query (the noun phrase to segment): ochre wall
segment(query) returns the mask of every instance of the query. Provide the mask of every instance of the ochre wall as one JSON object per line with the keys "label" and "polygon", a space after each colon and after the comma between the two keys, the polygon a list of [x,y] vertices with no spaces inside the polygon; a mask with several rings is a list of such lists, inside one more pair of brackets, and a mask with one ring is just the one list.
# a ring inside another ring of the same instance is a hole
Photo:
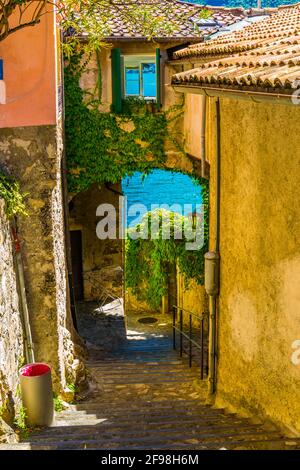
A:
{"label": "ochre wall", "polygon": [[201,158],[201,133],[203,118],[202,107],[206,97],[199,95],[187,94],[185,98],[185,107],[183,127],[184,131],[185,147],[185,151],[197,158]]}
{"label": "ochre wall", "polygon": [[0,128],[10,127],[48,125],[56,123],[56,82],[55,47],[54,34],[55,30],[54,21],[54,15],[49,4],[48,6],[49,12],[41,17],[41,23],[35,26],[25,28],[13,34],[0,43],[0,56],[4,62],[4,78],[7,89],[7,105],[1,105],[0,122]]}
{"label": "ochre wall", "polygon": [[[294,351],[291,344],[300,337],[300,223],[300,209],[298,197],[300,181],[300,110],[297,106],[269,103],[256,103],[246,100],[233,100],[221,98],[221,219],[220,234],[221,280],[218,319],[219,351],[216,404],[267,418],[291,431],[300,433],[300,365],[293,364],[291,357]],[[215,105],[212,98],[210,102],[207,150],[211,159],[211,214],[214,210],[215,152]],[[214,234],[213,217],[211,217],[211,243],[213,248]]]}

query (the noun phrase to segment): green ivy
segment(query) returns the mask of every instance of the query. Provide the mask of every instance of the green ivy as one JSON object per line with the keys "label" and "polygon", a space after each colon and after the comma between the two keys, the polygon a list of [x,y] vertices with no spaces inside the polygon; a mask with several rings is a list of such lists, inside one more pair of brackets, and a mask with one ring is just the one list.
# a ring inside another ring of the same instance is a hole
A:
{"label": "green ivy", "polygon": [[[74,194],[87,190],[94,183],[116,183],[138,171],[146,174],[156,168],[166,168],[165,142],[168,138],[179,152],[183,152],[176,135],[172,133],[170,124],[178,119],[183,114],[183,103],[174,106],[165,112],[156,112],[151,104],[137,98],[126,99],[123,103],[123,114],[101,113],[98,108],[101,103],[101,73],[100,68],[96,91],[97,97],[82,90],[79,83],[81,75],[87,65],[89,58],[82,64],[82,55],[74,55],[65,69],[65,112],[67,165],[68,171],[67,177],[69,191]],[[131,288],[136,296],[155,308],[159,307],[162,296],[167,292],[168,272],[168,263],[177,263],[187,283],[193,278],[198,284],[203,284],[204,276],[204,254],[207,250],[208,230],[208,185],[205,179],[194,177],[201,186],[203,203],[206,207],[204,228],[205,244],[199,251],[186,251],[185,246],[186,240],[163,240],[161,236],[156,240],[132,240],[129,236],[126,242],[126,285]],[[172,214],[170,218],[171,230],[175,230],[175,224],[183,224],[183,219]]]}
{"label": "green ivy", "polygon": [[[160,306],[162,296],[168,293],[168,270],[170,265],[177,264],[184,278],[187,287],[192,279],[199,285],[204,285],[204,255],[208,249],[208,230],[209,226],[208,215],[208,185],[207,181],[201,178],[196,178],[200,184],[204,209],[204,223],[202,228],[204,236],[204,244],[201,249],[192,251],[186,250],[186,244],[187,240],[184,236],[182,240],[175,240],[176,227],[182,229],[184,222],[184,217],[173,213],[169,213],[169,218],[170,222],[167,228],[170,232],[171,236],[169,240],[164,240],[161,222],[164,215],[167,215],[162,210],[150,212],[144,217],[141,223],[133,229],[129,229],[126,241],[126,254],[125,273],[126,287],[131,288],[132,292],[139,300],[147,302],[150,307],[157,310]],[[160,229],[157,239],[143,238],[132,239],[132,231],[138,231],[143,232],[146,225],[149,229],[152,217],[159,217],[160,225]]]}
{"label": "green ivy", "polygon": [[124,176],[132,174],[136,171],[147,173],[155,168],[163,167],[166,160],[166,155],[164,149],[165,140],[168,135],[168,121],[165,113],[154,113],[149,111],[147,103],[126,102],[124,108],[124,114],[118,115],[111,113],[103,113],[99,111],[99,100],[85,102],[85,92],[81,89],[79,82],[82,69],[71,63],[65,68],[66,140],[67,163],[68,171],[67,177],[69,192],[76,193],[86,190],[94,183],[100,184],[105,182],[114,183],[121,181]]}
{"label": "green ivy", "polygon": [[24,199],[26,195],[21,192],[20,188],[19,183],[13,180],[0,171],[0,198],[4,199],[5,203],[5,208],[7,217],[10,218],[16,215],[27,215],[26,210]]}

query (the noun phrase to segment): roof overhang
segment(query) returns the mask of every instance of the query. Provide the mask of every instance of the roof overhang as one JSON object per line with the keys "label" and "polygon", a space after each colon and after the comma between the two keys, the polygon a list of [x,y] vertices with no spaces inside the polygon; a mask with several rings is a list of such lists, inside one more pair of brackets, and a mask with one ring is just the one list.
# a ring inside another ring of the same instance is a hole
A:
{"label": "roof overhang", "polygon": [[292,101],[293,95],[291,92],[284,93],[268,92],[264,92],[252,90],[230,89],[218,87],[209,86],[185,85],[179,85],[173,84],[173,87],[176,92],[182,93],[186,93],[202,95],[209,97],[217,97],[248,100],[259,103],[260,102],[275,102],[282,104],[295,106],[293,99]]}

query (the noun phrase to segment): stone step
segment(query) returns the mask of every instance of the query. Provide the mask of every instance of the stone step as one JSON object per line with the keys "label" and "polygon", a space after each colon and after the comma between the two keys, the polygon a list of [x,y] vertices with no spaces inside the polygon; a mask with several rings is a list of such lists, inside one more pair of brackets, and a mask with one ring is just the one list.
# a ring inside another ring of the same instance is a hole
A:
{"label": "stone step", "polygon": [[[219,425],[214,427],[210,426],[199,425],[188,423],[181,423],[180,428],[176,427],[177,422],[164,424],[166,423],[149,424],[142,426],[135,426],[133,421],[131,425],[121,426],[115,423],[104,422],[93,427],[78,423],[74,428],[70,427],[53,428],[46,431],[42,431],[36,434],[34,432],[30,437],[30,442],[43,440],[45,442],[57,440],[60,435],[62,441],[71,440],[75,437],[84,440],[94,439],[98,436],[100,440],[115,436],[118,438],[124,434],[129,440],[134,440],[138,438],[152,436],[150,437],[160,436],[164,439],[178,434],[183,435],[187,438],[207,439],[217,434],[221,438],[224,436],[243,436],[250,435],[263,436],[267,439],[271,438],[274,433],[269,432],[268,434],[263,430],[259,431],[256,426],[244,425],[245,426]],[[170,427],[171,424],[175,425]]]}
{"label": "stone step", "polygon": [[36,449],[40,448],[65,449],[111,449],[139,449],[152,448],[160,449],[173,443],[176,443],[181,446],[186,444],[190,447],[198,448],[217,449],[221,447],[225,447],[229,448],[235,446],[239,446],[243,447],[250,446],[256,449],[263,445],[268,446],[270,442],[275,442],[285,447],[285,440],[266,435],[256,436],[254,432],[253,434],[228,436],[224,434],[216,439],[216,434],[209,437],[200,436],[198,437],[192,436],[187,436],[183,434],[170,436],[144,436],[128,439],[115,436],[104,435],[99,439],[78,439],[75,434],[73,440],[63,441],[56,438],[51,441],[43,440],[34,442],[30,442],[31,448]]}
{"label": "stone step", "polygon": [[[93,382],[90,396],[60,413],[56,413],[54,427],[36,431],[29,436],[28,442],[17,444],[12,448],[51,449],[103,449],[107,450],[120,449],[124,450],[147,449],[181,449],[198,450],[227,448],[234,449],[283,448],[288,447],[278,431],[256,424],[220,409],[216,409],[205,404],[207,392],[207,381],[199,381],[200,369],[195,364],[189,369],[187,360],[178,357],[178,352],[172,350],[170,331],[162,338],[153,336],[154,330],[141,326],[138,333],[132,333],[130,341],[121,343],[118,350],[102,352],[95,349],[87,363]],[[144,341],[134,338],[134,334],[138,337],[142,332]],[[134,327],[134,332],[140,327]]]}
{"label": "stone step", "polygon": [[[119,449],[124,451],[129,450],[131,451],[138,450],[217,450],[221,449],[234,450],[285,450],[289,449],[296,450],[300,450],[300,445],[292,445],[285,439],[272,439],[267,441],[259,439],[255,441],[225,441],[219,440],[204,444],[199,443],[195,444],[192,439],[191,442],[159,442],[145,443],[141,445],[130,444],[127,446],[123,444],[119,447],[118,443],[111,442],[101,443],[97,441],[92,444],[90,440],[88,446],[84,441],[72,442],[68,442],[67,446],[59,441],[50,445],[45,445],[41,442],[32,444],[28,443],[6,444],[0,444],[0,451],[3,450],[83,450],[87,449],[102,450],[117,450]],[[290,442],[296,442],[294,440]]]}

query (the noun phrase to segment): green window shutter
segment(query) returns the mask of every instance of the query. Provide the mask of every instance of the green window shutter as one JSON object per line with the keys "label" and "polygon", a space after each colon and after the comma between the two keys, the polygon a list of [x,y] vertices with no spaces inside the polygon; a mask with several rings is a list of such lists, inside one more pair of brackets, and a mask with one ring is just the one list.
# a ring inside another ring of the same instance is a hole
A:
{"label": "green window shutter", "polygon": [[111,50],[111,58],[112,80],[112,111],[116,113],[121,113],[122,109],[122,81],[121,58],[121,49],[117,48]]}
{"label": "green window shutter", "polygon": [[160,54],[160,50],[158,47],[156,50],[156,93],[157,107],[158,111],[161,107],[161,67]]}

